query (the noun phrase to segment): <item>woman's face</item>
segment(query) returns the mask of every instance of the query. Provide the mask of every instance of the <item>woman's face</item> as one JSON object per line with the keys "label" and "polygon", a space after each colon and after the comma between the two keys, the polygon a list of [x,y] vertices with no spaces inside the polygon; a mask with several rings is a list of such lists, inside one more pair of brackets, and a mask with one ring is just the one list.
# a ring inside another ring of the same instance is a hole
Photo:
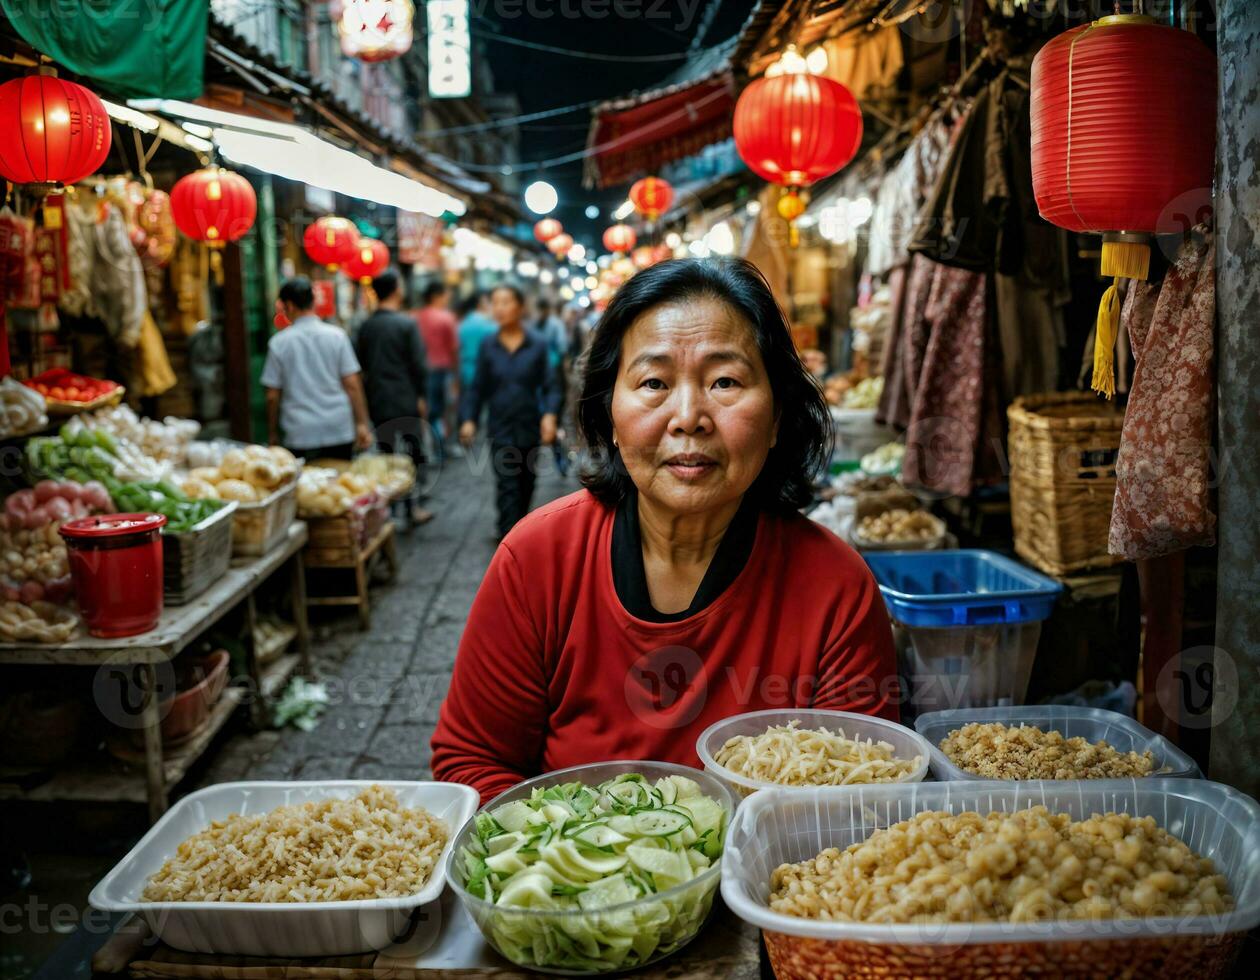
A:
{"label": "woman's face", "polygon": [[612,403],[613,434],[627,469],[641,496],[678,516],[699,514],[726,506],[740,499],[757,477],[777,436],[777,417],[770,382],[750,324],[726,304],[712,298],[660,305],[641,315],[624,335]]}
{"label": "woman's face", "polygon": [[491,297],[491,312],[494,319],[500,327],[514,325],[519,322],[523,306],[510,289],[499,288],[494,290]]}

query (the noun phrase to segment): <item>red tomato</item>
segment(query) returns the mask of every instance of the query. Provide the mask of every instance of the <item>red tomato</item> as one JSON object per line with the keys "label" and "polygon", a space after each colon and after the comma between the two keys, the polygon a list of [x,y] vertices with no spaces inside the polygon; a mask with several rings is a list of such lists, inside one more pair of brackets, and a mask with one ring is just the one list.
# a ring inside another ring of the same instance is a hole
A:
{"label": "red tomato", "polygon": [[85,400],[81,391],[78,387],[71,386],[65,389],[65,396],[67,400],[74,401]]}
{"label": "red tomato", "polygon": [[59,386],[55,386],[50,389],[49,393],[50,397],[60,400],[66,400],[66,394],[65,389]]}
{"label": "red tomato", "polygon": [[43,395],[47,396],[48,392],[48,386],[42,382],[40,383],[36,383],[34,386],[37,391]]}

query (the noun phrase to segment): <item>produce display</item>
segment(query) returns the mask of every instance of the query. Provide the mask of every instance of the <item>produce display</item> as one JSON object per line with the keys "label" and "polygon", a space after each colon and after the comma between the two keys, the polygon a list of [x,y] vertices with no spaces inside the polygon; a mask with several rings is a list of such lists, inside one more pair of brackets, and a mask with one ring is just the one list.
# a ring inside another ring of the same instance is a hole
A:
{"label": "produce display", "polygon": [[829,405],[837,408],[843,405],[845,396],[853,386],[853,382],[847,375],[834,375],[823,382],[824,397]]}
{"label": "produce display", "polygon": [[414,485],[417,473],[414,462],[406,456],[395,454],[378,454],[374,453],[357,456],[349,467],[349,472],[367,478],[377,490],[391,497],[397,497],[409,491]]}
{"label": "produce display", "polygon": [[940,743],[941,750],[955,766],[984,778],[1001,779],[1092,779],[1140,777],[1150,775],[1154,767],[1153,753],[1120,752],[1105,741],[1092,742],[1082,737],[1065,738],[1058,730],[1045,731],[1033,725],[1008,726],[1000,723],[972,723],[949,733]]}
{"label": "produce display", "polygon": [[192,499],[168,481],[145,481],[118,485],[112,492],[112,498],[119,511],[127,513],[157,513],[168,517],[162,533],[175,534],[187,532],[211,516],[224,505],[221,501],[209,499]]}
{"label": "produce display", "polygon": [[169,417],[162,421],[139,417],[129,406],[120,405],[77,418],[88,429],[108,431],[118,440],[133,446],[146,456],[157,461],[182,464],[186,456],[188,446],[200,432],[201,424],[193,420]]}
{"label": "produce display", "polygon": [[882,492],[898,486],[896,481],[890,474],[874,475],[863,472],[855,471],[838,475],[833,482],[834,488],[841,494],[854,497],[864,493],[873,493]]}
{"label": "produce display", "polygon": [[125,440],[118,439],[106,430],[89,428],[78,415],[61,426],[58,437],[33,437],[26,444],[26,460],[32,475],[38,478],[84,482],[95,479],[110,487],[113,481],[138,481],[166,479],[172,468],[149,457]]}
{"label": "produce display", "polygon": [[715,754],[714,761],[737,775],[762,782],[794,786],[831,786],[905,781],[913,775],[922,761],[918,756],[908,759],[898,758],[892,745],[886,742],[846,737],[842,729],[802,729],[794,719],[786,725],[772,726],[760,734],[731,737]]}
{"label": "produce display", "polygon": [[24,434],[46,426],[48,422],[44,397],[36,391],[9,378],[5,378],[0,381],[0,437],[8,437]]}
{"label": "produce display", "polygon": [[770,909],[781,914],[832,921],[877,923],[1026,922],[1223,914],[1234,905],[1227,879],[1216,872],[1213,862],[1194,853],[1187,845],[1157,825],[1154,818],[1118,813],[1096,814],[1080,822],[1037,806],[1010,813],[924,812],[875,832],[844,850],[829,847],[812,860],[779,866],[770,877]]}
{"label": "produce display", "polygon": [[371,478],[352,472],[342,472],[332,468],[312,467],[304,470],[298,482],[297,495],[298,514],[302,517],[327,517],[343,515],[364,498],[374,494],[376,485]]}
{"label": "produce display", "polygon": [[698,931],[710,907],[717,876],[654,901],[652,897],[696,879],[720,860],[727,818],[723,805],[704,795],[694,780],[672,775],[651,783],[638,774],[624,774],[593,787],[577,782],[535,789],[530,799],[510,802],[477,816],[472,844],[461,854],[466,890],[494,907],[472,913],[494,945],[511,960],[525,966],[599,973],[636,967],[677,949]]}
{"label": "produce display", "polygon": [[842,405],[844,409],[873,409],[877,407],[883,391],[883,377],[870,377],[862,380],[845,393]]}
{"label": "produce display", "polygon": [[90,404],[119,391],[120,387],[116,382],[91,378],[60,368],[46,371],[22,383],[50,400],[72,403]]}
{"label": "produce display", "polygon": [[6,599],[31,604],[39,601],[64,602],[71,596],[71,584],[66,547],[57,530],[65,521],[98,513],[108,513],[114,510],[109,493],[103,485],[94,482],[83,485],[72,482],[41,481],[34,488],[23,489],[8,496],[5,501],[3,527],[0,531],[0,589]]}
{"label": "produce display", "polygon": [[36,601],[29,604],[10,600],[0,601],[0,641],[15,642],[61,643],[69,639],[78,627],[78,619],[73,613],[48,601]]}
{"label": "produce display", "polygon": [[423,808],[403,808],[394,790],[374,784],[351,798],[281,806],[262,814],[233,814],[185,840],[158,872],[151,876],[143,891],[144,901],[321,902],[402,897],[420,892],[433,873],[450,833],[443,823]]}
{"label": "produce display", "polygon": [[298,463],[293,454],[283,447],[253,445],[227,451],[217,466],[193,468],[181,484],[182,491],[192,499],[231,501],[247,504],[260,502],[282,487],[294,481],[298,475]]}
{"label": "produce display", "polygon": [[894,441],[885,444],[862,457],[860,461],[861,470],[868,474],[879,475],[893,475],[900,471],[905,451],[905,445]]}
{"label": "produce display", "polygon": [[944,525],[940,520],[922,509],[911,511],[899,508],[895,508],[881,513],[867,516],[861,519],[856,528],[856,536],[863,541],[882,544],[917,543],[936,540],[944,533]]}

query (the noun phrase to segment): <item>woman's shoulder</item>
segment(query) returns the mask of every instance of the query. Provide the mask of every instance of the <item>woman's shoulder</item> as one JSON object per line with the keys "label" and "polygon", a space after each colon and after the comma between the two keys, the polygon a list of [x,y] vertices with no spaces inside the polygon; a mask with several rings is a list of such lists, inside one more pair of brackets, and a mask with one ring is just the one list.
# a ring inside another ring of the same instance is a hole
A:
{"label": "woman's shoulder", "polygon": [[585,488],[537,508],[516,524],[501,543],[519,560],[544,557],[573,549],[585,550],[592,542],[592,537],[603,523],[612,519],[613,509],[601,502]]}

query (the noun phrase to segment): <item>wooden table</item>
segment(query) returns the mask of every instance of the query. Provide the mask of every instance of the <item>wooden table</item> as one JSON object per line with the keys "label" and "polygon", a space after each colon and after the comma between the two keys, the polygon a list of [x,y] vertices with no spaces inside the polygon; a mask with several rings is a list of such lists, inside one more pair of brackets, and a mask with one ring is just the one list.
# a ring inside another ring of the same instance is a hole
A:
{"label": "wooden table", "polygon": [[[132,727],[144,730],[144,777],[91,763],[67,766],[45,780],[29,787],[0,782],[0,798],[49,801],[147,802],[151,821],[168,809],[168,794],[235,711],[248,692],[257,719],[263,703],[299,668],[309,672],[309,641],[306,616],[304,572],[300,552],[308,537],[305,523],[295,521],[282,541],[264,556],[234,564],[222,578],[189,604],[165,609],[156,628],[141,635],[118,638],[76,637],[62,644],[0,643],[0,664],[97,667],[96,685],[116,683],[121,690],[138,690],[139,702],[125,706]],[[160,670],[243,601],[246,606],[244,643],[251,688],[227,687],[212,711],[208,722],[187,742],[163,753],[158,685]],[[260,585],[287,564],[291,576],[292,608],[297,652],[273,658],[265,669],[259,665],[274,651],[259,651],[254,639],[254,594]]]}
{"label": "wooden table", "polygon": [[361,629],[370,629],[370,602],[369,589],[371,572],[378,557],[383,557],[388,567],[390,580],[397,574],[397,561],[394,522],[387,517],[379,530],[365,544],[354,543],[333,558],[309,548],[302,563],[308,568],[326,570],[340,570],[353,572],[355,585],[354,592],[347,594],[325,594],[308,596],[308,604],[312,606],[339,606],[352,605],[358,607]]}

